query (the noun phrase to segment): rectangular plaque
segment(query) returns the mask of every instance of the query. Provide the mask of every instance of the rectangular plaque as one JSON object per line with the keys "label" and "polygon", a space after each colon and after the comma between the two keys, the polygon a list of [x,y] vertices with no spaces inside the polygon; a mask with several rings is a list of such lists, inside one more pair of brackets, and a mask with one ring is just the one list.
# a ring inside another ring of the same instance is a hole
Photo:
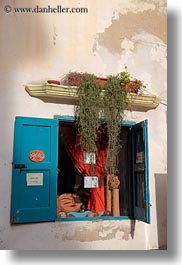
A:
{"label": "rectangular plaque", "polygon": [[27,186],[42,186],[43,184],[43,173],[28,173],[27,172],[26,177]]}
{"label": "rectangular plaque", "polygon": [[84,153],[84,163],[87,164],[96,164],[96,158],[95,153],[86,153],[88,152]]}
{"label": "rectangular plaque", "polygon": [[96,176],[84,176],[84,188],[97,188],[99,186],[98,183],[98,177]]}

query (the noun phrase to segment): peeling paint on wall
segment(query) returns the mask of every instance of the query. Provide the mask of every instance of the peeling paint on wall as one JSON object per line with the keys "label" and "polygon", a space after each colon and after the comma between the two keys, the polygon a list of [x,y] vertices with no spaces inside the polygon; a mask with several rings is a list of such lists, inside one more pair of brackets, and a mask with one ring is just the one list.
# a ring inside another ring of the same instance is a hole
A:
{"label": "peeling paint on wall", "polygon": [[[130,229],[128,226],[124,226],[119,223],[111,226],[110,222],[105,222],[104,225],[102,221],[98,222],[98,220],[93,227],[93,225],[89,225],[82,227],[78,227],[74,230],[69,233],[64,233],[62,237],[63,240],[78,240],[81,242],[87,242],[100,240],[121,239],[125,240],[129,240],[130,233]],[[55,236],[58,237],[58,235]]]}
{"label": "peeling paint on wall", "polygon": [[[131,40],[133,36],[143,31],[156,36],[162,41],[160,42],[166,43],[167,36],[166,35],[166,15],[161,15],[152,10],[149,10],[137,13],[129,12],[125,14],[121,14],[117,20],[112,20],[112,24],[102,33],[98,33],[96,37],[96,42],[101,46],[107,48],[109,52],[114,53],[119,53],[119,55],[124,48],[125,50],[125,45],[123,48],[123,41],[127,39]],[[93,50],[95,51],[96,45],[94,44]]]}

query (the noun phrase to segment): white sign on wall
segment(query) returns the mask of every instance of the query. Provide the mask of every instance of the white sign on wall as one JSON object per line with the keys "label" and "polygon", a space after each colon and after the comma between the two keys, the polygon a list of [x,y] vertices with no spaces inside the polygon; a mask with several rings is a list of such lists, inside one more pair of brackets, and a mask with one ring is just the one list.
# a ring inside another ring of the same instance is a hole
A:
{"label": "white sign on wall", "polygon": [[26,177],[27,186],[42,186],[43,184],[43,173],[28,173],[27,172]]}

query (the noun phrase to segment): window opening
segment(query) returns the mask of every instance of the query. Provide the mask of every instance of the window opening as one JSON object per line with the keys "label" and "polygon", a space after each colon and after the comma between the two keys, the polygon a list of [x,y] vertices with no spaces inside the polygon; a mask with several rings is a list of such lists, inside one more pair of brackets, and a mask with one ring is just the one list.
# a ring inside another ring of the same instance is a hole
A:
{"label": "window opening", "polygon": [[[126,219],[131,218],[150,223],[150,205],[149,178],[148,137],[148,121],[146,120],[136,124],[124,123],[121,125],[120,138],[120,151],[117,158],[119,163],[117,176],[120,180],[109,186],[110,189],[114,188],[113,193],[108,189],[108,176],[105,176],[105,165],[107,145],[107,126],[102,123],[99,128],[97,144],[99,148],[96,158],[96,164],[95,175],[98,179],[99,188],[88,188],[95,186],[90,184],[84,187],[84,176],[90,176],[89,167],[90,165],[83,163],[83,152],[80,147],[78,131],[75,123],[75,118],[65,117],[54,119],[23,117],[16,117],[15,123],[14,152],[13,157],[11,213],[11,223],[39,222],[56,220],[56,206],[57,208],[57,215],[64,220],[62,217],[68,217],[68,213],[72,212],[78,215],[73,219],[66,218],[66,220],[89,220],[82,217],[95,217],[104,215],[106,209],[113,209],[113,215],[117,215],[118,219]],[[44,152],[44,159],[39,162],[32,161],[30,155],[35,154],[35,151]],[[108,202],[115,198],[117,198],[117,203],[111,208]],[[105,216],[100,218],[112,219],[112,216]],[[59,119],[59,142],[58,139],[58,121]],[[62,200],[62,209],[60,206],[60,195]],[[117,188],[120,182],[119,191]],[[114,206],[118,206],[116,210]]]}
{"label": "window opening", "polygon": [[[97,216],[112,215],[106,212],[106,176],[103,176],[103,179],[99,177],[99,182],[103,181],[104,205],[104,209],[102,205],[102,211],[92,210],[90,209],[90,205],[95,198],[97,204],[100,198],[100,197],[93,198],[93,194],[94,190],[84,187],[84,176],[86,176],[86,168],[82,168],[81,171],[77,163],[79,160],[74,160],[72,156],[75,155],[74,153],[70,154],[72,150],[69,145],[70,150],[68,150],[68,146],[71,142],[75,145],[79,145],[79,139],[75,122],[67,122],[59,121],[59,142],[58,165],[59,169],[58,172],[58,187],[57,210],[57,218],[74,217],[81,216],[80,213],[88,213],[84,216],[92,217]],[[131,188],[130,187],[131,183],[129,171],[130,157],[129,158],[130,152],[129,153],[130,145],[130,132],[129,127],[125,126],[121,126],[120,141],[120,149],[118,155],[118,175],[120,182],[119,190],[120,216],[131,216],[131,200],[130,196],[131,192]],[[107,137],[103,130],[99,139],[101,148],[107,145]],[[78,214],[74,214],[75,210]]]}

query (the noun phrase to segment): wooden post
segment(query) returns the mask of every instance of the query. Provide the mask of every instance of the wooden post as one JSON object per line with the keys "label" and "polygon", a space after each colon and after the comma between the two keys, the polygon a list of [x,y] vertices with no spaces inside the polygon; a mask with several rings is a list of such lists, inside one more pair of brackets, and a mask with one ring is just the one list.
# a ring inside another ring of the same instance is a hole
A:
{"label": "wooden post", "polygon": [[108,183],[109,181],[109,177],[111,176],[107,175],[106,180],[106,211],[109,211],[111,214],[111,189],[110,191]]}
{"label": "wooden post", "polygon": [[120,216],[120,210],[119,195],[119,189],[117,188],[118,189],[113,189],[113,204],[112,211],[113,209],[112,214],[114,216]]}
{"label": "wooden post", "polygon": [[120,182],[118,178],[118,176],[114,176],[114,178],[112,178],[112,215],[115,216],[120,216],[120,207],[119,192],[119,188]]}

